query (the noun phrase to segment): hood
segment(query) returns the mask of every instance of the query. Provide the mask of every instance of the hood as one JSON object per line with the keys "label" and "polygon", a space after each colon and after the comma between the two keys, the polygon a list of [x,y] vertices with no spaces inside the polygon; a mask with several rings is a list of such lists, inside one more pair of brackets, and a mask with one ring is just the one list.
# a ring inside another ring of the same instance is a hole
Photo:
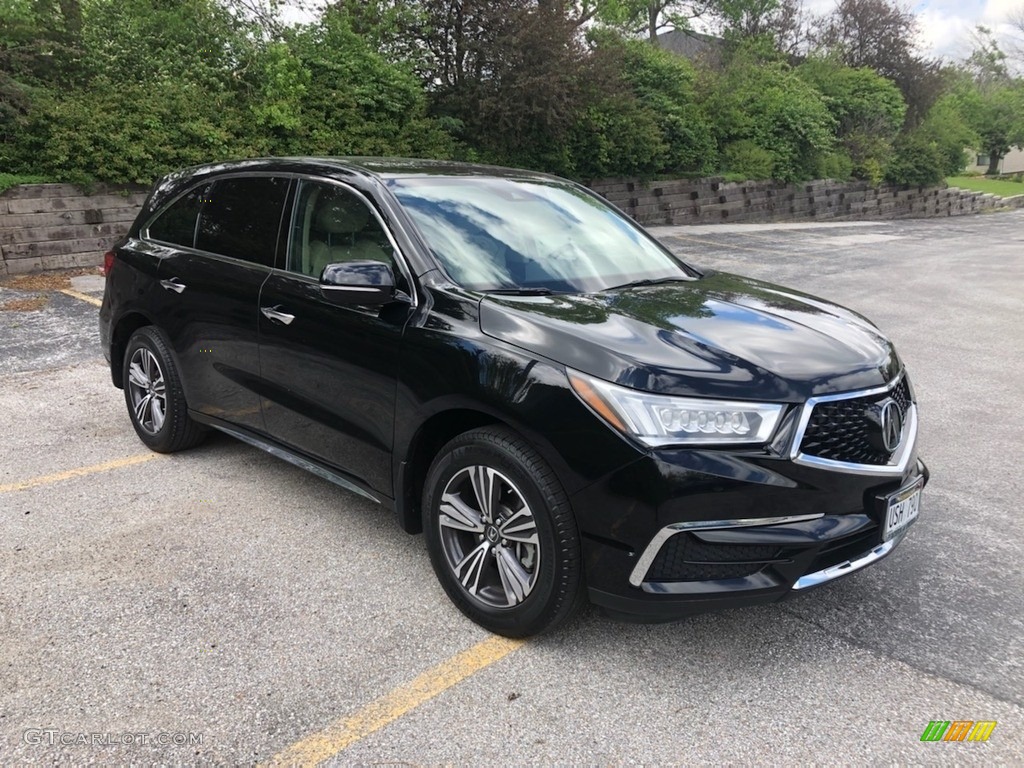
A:
{"label": "hood", "polygon": [[650,392],[780,402],[799,402],[811,396],[880,386],[889,382],[901,368],[892,344],[866,318],[834,304],[763,282],[724,273],[712,273],[692,282],[622,289],[595,294],[563,295],[535,297],[486,296],[479,307],[482,333],[608,381]]}

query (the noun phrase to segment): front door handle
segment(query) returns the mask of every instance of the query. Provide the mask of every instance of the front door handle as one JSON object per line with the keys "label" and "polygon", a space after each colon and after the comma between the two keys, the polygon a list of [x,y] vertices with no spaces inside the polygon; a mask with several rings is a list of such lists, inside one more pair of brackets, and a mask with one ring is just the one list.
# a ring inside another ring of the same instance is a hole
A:
{"label": "front door handle", "polygon": [[173,291],[179,294],[185,290],[187,286],[179,281],[178,277],[173,277],[173,278],[161,280],[160,285],[167,290]]}
{"label": "front door handle", "polygon": [[261,312],[270,320],[281,324],[288,325],[295,319],[294,315],[280,311],[278,306],[273,307],[262,307]]}

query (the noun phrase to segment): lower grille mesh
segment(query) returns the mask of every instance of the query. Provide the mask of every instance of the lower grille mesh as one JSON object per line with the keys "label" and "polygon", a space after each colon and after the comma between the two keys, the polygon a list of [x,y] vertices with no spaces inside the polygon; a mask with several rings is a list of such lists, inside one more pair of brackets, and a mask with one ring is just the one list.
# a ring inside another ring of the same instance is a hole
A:
{"label": "lower grille mesh", "polygon": [[704,542],[687,533],[680,533],[668,539],[659,552],[648,571],[646,581],[657,582],[715,580],[746,577],[756,573],[780,555],[780,547],[773,545],[721,544]]}

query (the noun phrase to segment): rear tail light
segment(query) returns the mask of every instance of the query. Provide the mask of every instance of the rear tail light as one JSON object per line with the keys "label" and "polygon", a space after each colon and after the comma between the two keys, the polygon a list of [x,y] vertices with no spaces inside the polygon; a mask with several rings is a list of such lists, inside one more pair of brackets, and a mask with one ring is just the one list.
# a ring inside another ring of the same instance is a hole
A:
{"label": "rear tail light", "polygon": [[108,276],[111,270],[115,260],[115,253],[111,250],[104,253],[102,273],[104,277]]}

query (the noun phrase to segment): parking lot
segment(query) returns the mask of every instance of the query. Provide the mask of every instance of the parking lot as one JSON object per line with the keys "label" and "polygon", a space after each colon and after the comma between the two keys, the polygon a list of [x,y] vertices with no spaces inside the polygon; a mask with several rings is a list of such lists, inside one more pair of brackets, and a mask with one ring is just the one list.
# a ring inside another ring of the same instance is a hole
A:
{"label": "parking lot", "polygon": [[[167,456],[148,453],[135,435],[99,350],[93,282],[0,291],[0,763],[88,762],[426,764],[825,762],[1024,762],[1024,330],[1024,211],[943,220],[656,228],[664,242],[698,266],[748,274],[833,299],[868,316],[894,339],[916,387],[922,418],[920,453],[933,471],[920,518],[894,554],[875,567],[782,604],[707,615],[670,625],[620,625],[589,609],[560,633],[519,643],[490,637],[452,607],[434,578],[421,537],[408,536],[374,504],[255,449],[218,434],[193,451]],[[998,721],[987,743],[921,743],[920,736],[931,720]]]}

